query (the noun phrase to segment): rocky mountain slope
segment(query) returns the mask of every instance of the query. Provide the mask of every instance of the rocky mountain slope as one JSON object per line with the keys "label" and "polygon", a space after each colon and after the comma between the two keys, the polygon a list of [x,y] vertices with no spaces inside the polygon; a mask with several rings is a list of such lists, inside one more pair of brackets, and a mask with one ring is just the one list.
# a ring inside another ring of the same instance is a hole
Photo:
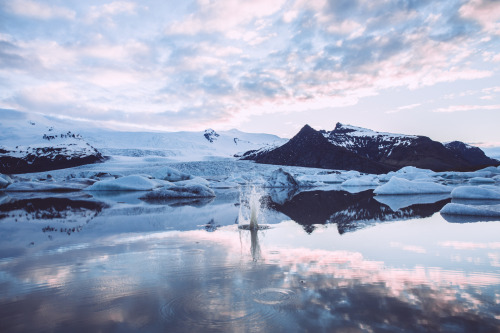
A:
{"label": "rocky mountain slope", "polygon": [[385,173],[396,169],[350,151],[348,149],[331,144],[320,132],[315,130],[306,124],[296,135],[285,144],[272,150],[256,152],[244,155],[241,159],[249,159],[254,160],[259,163],[282,165],[312,167],[319,168],[349,170],[355,170],[370,173]]}
{"label": "rocky mountain slope", "polygon": [[410,166],[437,171],[462,171],[475,170],[489,166],[498,166],[500,162],[494,159],[487,157],[481,149],[456,141],[445,144],[431,140],[429,137],[378,132],[358,127],[338,123],[333,131],[316,131],[307,125],[293,138],[280,148],[246,152],[241,159],[254,160],[259,163],[314,167],[334,169],[353,170],[370,173],[384,173],[388,171]]}

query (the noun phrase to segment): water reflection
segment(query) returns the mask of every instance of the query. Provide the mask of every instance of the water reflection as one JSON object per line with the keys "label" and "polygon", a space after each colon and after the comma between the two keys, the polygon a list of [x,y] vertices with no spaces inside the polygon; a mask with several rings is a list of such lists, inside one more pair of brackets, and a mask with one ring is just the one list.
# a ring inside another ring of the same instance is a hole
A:
{"label": "water reflection", "polygon": [[[282,213],[303,226],[306,232],[311,233],[315,230],[317,224],[336,224],[339,232],[343,233],[360,229],[379,222],[429,217],[440,210],[445,204],[451,201],[447,196],[425,196],[421,198],[417,196],[410,197],[384,198],[374,197],[372,189],[360,192],[352,193],[345,191],[309,191],[285,196],[289,199],[283,200],[284,195],[280,196],[276,202],[272,192],[269,196],[269,207]],[[387,204],[381,202],[392,200],[392,205],[398,205],[398,209],[394,210]]]}
{"label": "water reflection", "polygon": [[[472,243],[474,252],[486,258],[499,254],[500,246],[479,235],[475,242],[437,241],[448,234],[467,236],[477,226],[479,233],[500,231],[499,224],[459,225],[436,222],[440,235],[429,235],[441,251],[441,256],[434,256],[435,249],[425,243],[420,243],[427,251],[421,255],[430,263],[426,265],[407,259],[402,266],[390,260],[401,250],[381,247],[380,234],[389,234],[403,242],[408,230],[395,224],[371,228],[369,237],[373,238],[374,244],[367,244],[363,238],[350,237],[348,250],[335,230],[326,228],[322,233],[306,236],[298,225],[290,223],[278,224],[265,231],[245,231],[234,226],[222,227],[213,234],[204,231],[166,232],[151,234],[117,234],[113,237],[98,238],[85,246],[65,247],[65,251],[44,252],[42,257],[21,256],[0,263],[0,316],[4,331],[114,331],[231,332],[274,331],[298,332],[311,331],[444,331],[495,332],[499,326],[500,276],[493,266],[480,271],[479,266],[470,271],[455,261],[449,259],[450,254],[470,253]],[[369,258],[374,249],[386,250],[384,260]],[[330,241],[321,249],[322,237]]]}
{"label": "water reflection", "polygon": [[79,199],[71,199],[63,197],[43,197],[45,198],[13,199],[12,197],[0,204],[0,220],[9,221],[19,223],[35,223],[41,226],[41,230],[45,233],[52,233],[56,232],[69,234],[81,231],[84,225],[101,213],[102,210],[108,207],[105,203]]}

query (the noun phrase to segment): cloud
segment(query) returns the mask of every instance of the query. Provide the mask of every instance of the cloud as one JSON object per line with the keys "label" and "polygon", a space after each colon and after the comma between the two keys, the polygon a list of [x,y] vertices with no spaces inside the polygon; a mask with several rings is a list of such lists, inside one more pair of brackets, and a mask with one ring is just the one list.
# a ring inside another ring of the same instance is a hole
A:
{"label": "cloud", "polygon": [[7,2],[6,7],[9,11],[17,15],[22,16],[45,20],[56,18],[60,18],[70,20],[74,19],[76,15],[75,11],[69,9],[64,7],[53,6],[30,0],[11,0]]}
{"label": "cloud", "polygon": [[271,15],[280,10],[285,2],[284,0],[271,1],[265,0],[244,1],[232,0],[208,1],[210,0],[199,0],[197,3],[197,11],[188,15],[185,19],[173,23],[168,26],[166,30],[166,34],[179,34],[194,35],[200,33],[220,32],[234,35],[234,28],[251,23],[255,19]]}
{"label": "cloud", "polygon": [[88,15],[87,20],[91,23],[97,20],[102,18],[106,19],[108,24],[113,24],[111,17],[112,16],[120,14],[127,14],[132,15],[136,13],[137,5],[136,3],[125,1],[116,1],[98,6],[91,6]]}
{"label": "cloud", "polygon": [[455,112],[469,111],[480,110],[500,110],[500,105],[454,105],[443,108],[439,108],[433,111],[436,112],[450,113]]}
{"label": "cloud", "polygon": [[459,12],[461,16],[465,18],[474,20],[481,25],[486,32],[491,34],[500,35],[500,2],[493,0],[471,0],[461,5]]}

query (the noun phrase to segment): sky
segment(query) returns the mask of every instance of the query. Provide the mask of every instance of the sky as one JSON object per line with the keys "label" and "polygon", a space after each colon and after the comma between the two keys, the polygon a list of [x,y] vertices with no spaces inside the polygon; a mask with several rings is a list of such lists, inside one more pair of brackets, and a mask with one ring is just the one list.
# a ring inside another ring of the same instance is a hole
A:
{"label": "sky", "polygon": [[264,132],[290,138],[306,123],[317,129],[332,130],[337,122],[388,132],[425,135],[440,141],[460,140],[482,146],[500,145],[500,1],[496,0],[332,0],[208,0],[186,1],[152,0],[131,1],[57,0],[0,0],[0,109],[11,109],[48,115],[121,130],[199,131],[208,128],[223,130],[234,128],[248,132]]}

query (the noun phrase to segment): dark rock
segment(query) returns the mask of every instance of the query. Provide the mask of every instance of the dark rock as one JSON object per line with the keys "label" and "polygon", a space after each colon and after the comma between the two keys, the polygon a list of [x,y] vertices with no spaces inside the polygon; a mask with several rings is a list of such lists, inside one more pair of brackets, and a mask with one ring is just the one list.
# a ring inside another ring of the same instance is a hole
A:
{"label": "dark rock", "polygon": [[272,150],[263,152],[259,154],[248,154],[242,158],[254,160],[259,163],[281,165],[310,167],[330,169],[351,170],[376,174],[385,173],[397,169],[391,166],[388,166],[359,155],[350,151],[345,148],[336,146],[330,143],[320,132],[315,130],[306,124],[300,131],[300,132],[285,144]]}

